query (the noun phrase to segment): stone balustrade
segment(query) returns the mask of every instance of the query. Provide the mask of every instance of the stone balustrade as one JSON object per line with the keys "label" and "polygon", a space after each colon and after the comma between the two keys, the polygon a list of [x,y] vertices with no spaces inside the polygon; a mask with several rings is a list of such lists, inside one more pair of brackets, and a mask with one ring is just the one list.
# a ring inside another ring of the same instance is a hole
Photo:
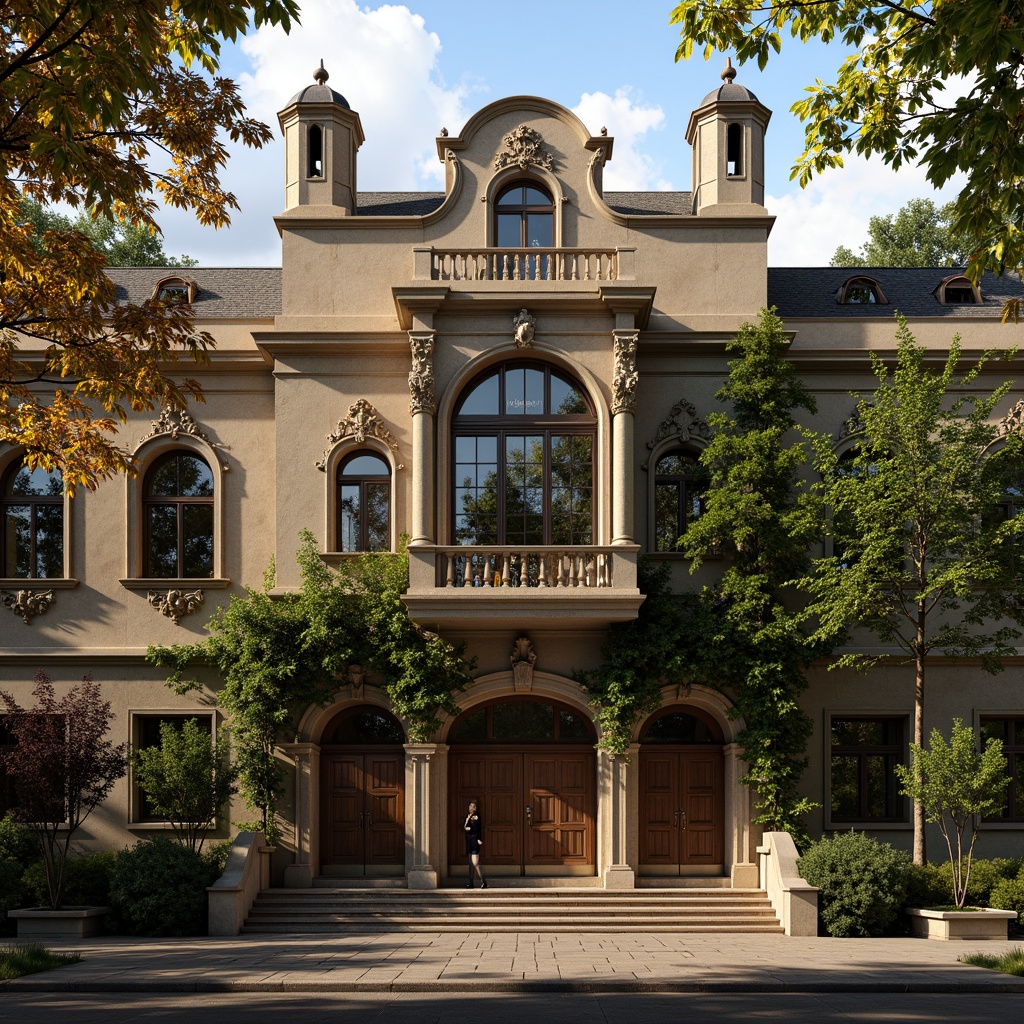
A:
{"label": "stone balustrade", "polygon": [[555,281],[560,282],[621,280],[618,252],[614,249],[550,248],[509,249],[503,248],[473,248],[454,250],[431,249],[430,279],[444,281]]}
{"label": "stone balustrade", "polygon": [[593,546],[509,547],[472,546],[455,546],[435,548],[439,585],[448,588],[609,588],[613,586],[612,569],[614,548]]}

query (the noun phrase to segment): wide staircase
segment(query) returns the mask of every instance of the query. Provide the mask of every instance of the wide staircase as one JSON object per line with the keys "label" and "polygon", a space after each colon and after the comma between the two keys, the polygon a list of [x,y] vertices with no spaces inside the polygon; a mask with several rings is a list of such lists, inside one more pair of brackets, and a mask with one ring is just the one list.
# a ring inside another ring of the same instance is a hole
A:
{"label": "wide staircase", "polygon": [[608,890],[592,887],[513,888],[413,890],[402,888],[329,888],[320,880],[312,890],[270,889],[259,893],[242,930],[249,933],[486,932],[603,933],[671,932],[682,933],[783,933],[781,925],[763,890],[719,887]]}

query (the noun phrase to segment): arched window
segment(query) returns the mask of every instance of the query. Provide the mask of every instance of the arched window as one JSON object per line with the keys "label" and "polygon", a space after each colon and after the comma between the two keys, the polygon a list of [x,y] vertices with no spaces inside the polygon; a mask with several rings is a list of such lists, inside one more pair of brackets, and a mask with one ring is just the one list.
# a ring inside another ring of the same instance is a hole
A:
{"label": "arched window", "polygon": [[677,542],[689,526],[702,512],[706,477],[694,453],[680,449],[661,454],[656,463],[654,482],[654,550],[661,552],[673,552],[677,550]]}
{"label": "arched window", "polygon": [[534,363],[510,362],[491,369],[471,383],[460,400],[452,422],[453,472],[453,533],[456,543],[470,545],[591,545],[594,541],[593,497],[596,418],[582,387],[551,367]]}
{"label": "arched window", "polygon": [[724,741],[721,728],[709,715],[694,708],[687,711],[670,710],[653,717],[644,728],[640,742],[644,744],[679,745],[720,744]]}
{"label": "arched window", "polygon": [[2,538],[3,576],[10,578],[59,578],[64,576],[64,492],[61,472],[49,472],[41,468],[31,469],[20,460],[13,463],[4,474],[0,499],[2,504],[3,534]]}
{"label": "arched window", "polygon": [[842,304],[860,305],[887,304],[887,300],[879,284],[873,278],[859,276],[848,279],[841,287],[838,302]]}
{"label": "arched window", "polygon": [[322,177],[324,173],[323,168],[323,131],[320,125],[314,124],[308,127],[308,158],[307,177]]}
{"label": "arched window", "polygon": [[209,465],[198,455],[182,451],[172,451],[158,458],[146,473],[143,490],[143,511],[145,526],[144,555],[144,575],[153,578],[212,578],[214,571],[214,482]]}
{"label": "arched window", "polygon": [[455,744],[492,743],[496,744],[546,743],[591,744],[595,738],[592,723],[579,712],[559,703],[529,699],[510,699],[497,701],[462,714],[454,724],[448,742]]}
{"label": "arched window", "polygon": [[554,244],[554,205],[551,195],[537,183],[519,181],[505,188],[498,194],[495,203],[495,245],[504,248],[551,248]]}
{"label": "arched window", "polygon": [[744,174],[743,161],[743,124],[733,123],[727,126],[727,177],[740,177]]}
{"label": "arched window", "polygon": [[342,552],[365,551],[390,551],[390,498],[391,490],[390,467],[382,456],[366,451],[358,451],[345,458],[338,468],[337,501],[337,550]]}
{"label": "arched window", "polygon": [[982,301],[980,289],[972,284],[966,276],[958,275],[942,281],[938,289],[938,295],[940,303],[951,305],[978,304]]}

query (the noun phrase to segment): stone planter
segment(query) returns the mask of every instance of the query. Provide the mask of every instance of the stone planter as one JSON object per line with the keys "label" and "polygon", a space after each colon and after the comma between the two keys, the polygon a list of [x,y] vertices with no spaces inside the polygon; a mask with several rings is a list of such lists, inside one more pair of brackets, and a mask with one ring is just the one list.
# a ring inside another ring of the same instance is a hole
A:
{"label": "stone planter", "polygon": [[58,910],[35,908],[8,911],[8,917],[17,920],[17,935],[19,939],[60,940],[80,939],[99,934],[103,918],[109,908],[103,907],[69,907]]}
{"label": "stone planter", "polygon": [[911,919],[912,935],[939,940],[1006,940],[1008,936],[1008,923],[1018,916],[1012,911],[983,908],[971,911],[949,911],[918,909],[907,909]]}

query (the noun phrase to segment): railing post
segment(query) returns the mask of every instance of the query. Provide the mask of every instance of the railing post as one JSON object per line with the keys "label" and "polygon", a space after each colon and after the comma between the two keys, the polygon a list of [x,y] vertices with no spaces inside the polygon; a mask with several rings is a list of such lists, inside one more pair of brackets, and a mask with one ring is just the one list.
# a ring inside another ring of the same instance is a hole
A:
{"label": "railing post", "polygon": [[538,588],[548,588],[547,571],[546,564],[547,556],[544,552],[538,555]]}
{"label": "railing post", "polygon": [[428,247],[413,247],[413,280],[427,280],[436,279],[434,271],[435,260],[432,248]]}

